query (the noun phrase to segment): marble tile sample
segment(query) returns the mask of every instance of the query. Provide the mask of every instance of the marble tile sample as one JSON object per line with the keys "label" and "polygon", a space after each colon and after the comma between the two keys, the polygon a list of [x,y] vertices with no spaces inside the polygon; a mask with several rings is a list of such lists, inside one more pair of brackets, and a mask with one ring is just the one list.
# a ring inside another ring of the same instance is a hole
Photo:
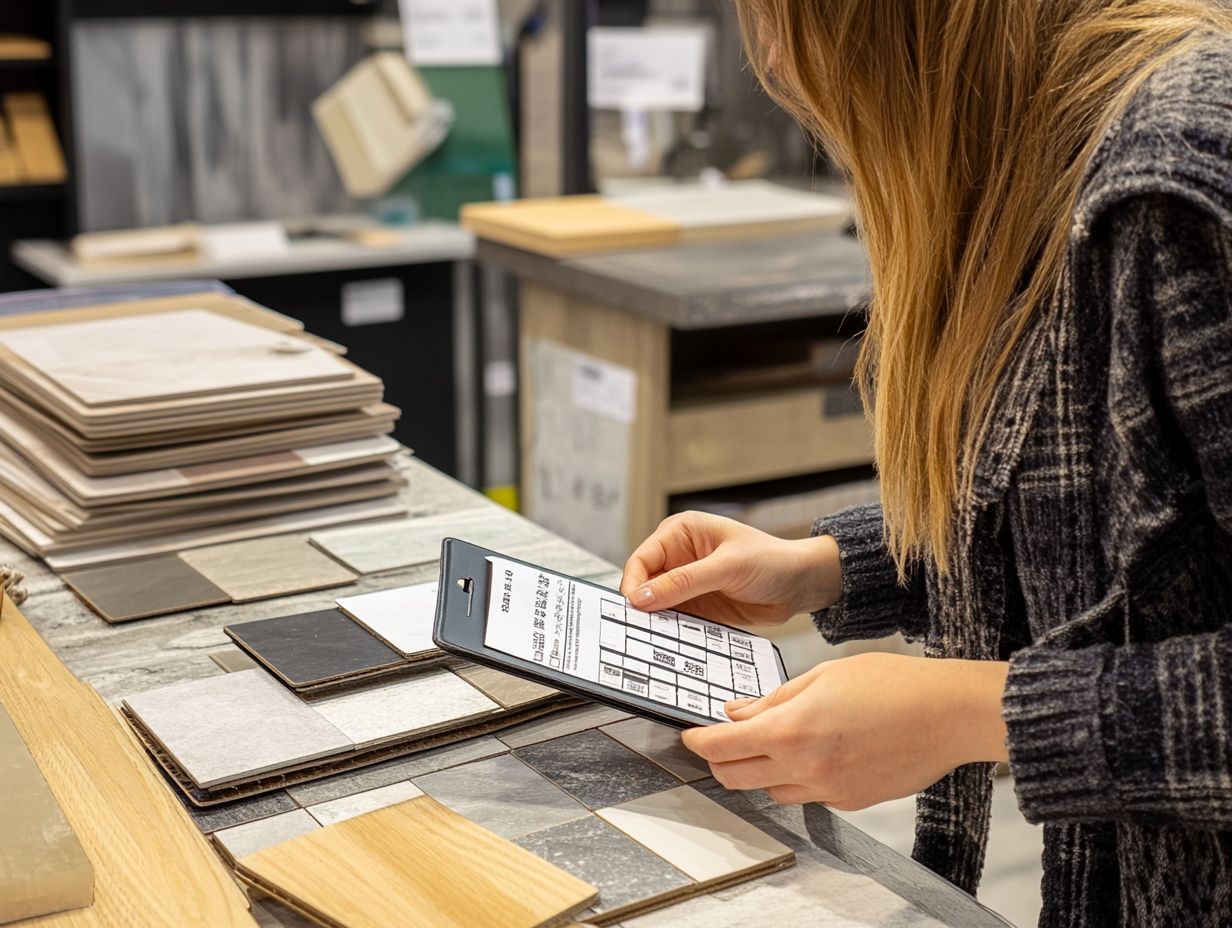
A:
{"label": "marble tile sample", "polygon": [[319,829],[321,825],[307,812],[300,808],[282,814],[236,826],[216,832],[214,838],[233,858],[237,859],[260,851],[279,843],[292,839]]}
{"label": "marble tile sample", "polygon": [[476,664],[468,664],[455,668],[454,672],[507,709],[518,708],[559,694],[559,691],[547,686]]}
{"label": "marble tile sample", "polygon": [[679,782],[669,774],[598,730],[591,730],[516,749],[514,755],[591,809],[605,808],[676,787]]}
{"label": "marble tile sample", "polygon": [[237,647],[229,646],[209,652],[207,656],[221,669],[228,673],[257,668],[259,664]]}
{"label": "marble tile sample", "polygon": [[279,536],[180,551],[179,557],[227,593],[238,603],[328,588],[352,583],[357,578],[354,574],[298,537]]}
{"label": "marble tile sample", "polygon": [[225,632],[249,654],[294,689],[393,667],[405,661],[401,656],[336,608],[315,612],[283,616],[226,626]]}
{"label": "marble tile sample", "polygon": [[699,882],[707,882],[775,866],[794,859],[792,850],[717,803],[688,786],[678,787],[597,811],[600,817]]}
{"label": "marble tile sample", "polygon": [[693,885],[694,881],[679,870],[596,817],[590,816],[522,836],[515,843],[596,887],[600,893],[599,901],[593,907],[597,913],[610,911],[684,887]]}
{"label": "marble tile sample", "polygon": [[232,602],[229,595],[175,555],[171,554],[131,561],[67,571],[60,576],[78,596],[107,622],[117,623],[223,604]]}
{"label": "marble tile sample", "polygon": [[602,731],[627,747],[652,761],[685,783],[697,782],[711,775],[707,763],[684,746],[678,729],[645,719],[634,717],[602,727]]}
{"label": "marble tile sample", "polygon": [[400,587],[366,594],[339,598],[336,603],[343,612],[395,649],[408,657],[438,650],[432,639],[438,585],[434,583]]}
{"label": "marble tile sample", "polygon": [[336,727],[360,749],[397,739],[407,734],[465,722],[499,711],[500,707],[475,688],[448,670],[437,670],[313,701],[312,708],[322,717]]}
{"label": "marble tile sample", "polygon": [[307,811],[322,825],[329,825],[400,802],[423,795],[423,791],[408,781],[404,781],[364,792],[307,807]]}
{"label": "marble tile sample", "polygon": [[181,769],[200,787],[209,788],[248,779],[264,772],[352,750],[353,740],[263,670],[255,669],[179,683],[126,698],[124,704],[169,753]]}
{"label": "marble tile sample", "polygon": [[593,705],[551,715],[545,718],[530,721],[499,733],[498,738],[511,748],[516,748],[594,728],[631,717],[626,713],[602,705]]}
{"label": "marble tile sample", "polygon": [[385,786],[459,765],[505,753],[508,748],[495,737],[487,735],[388,761],[371,766],[288,788],[288,792],[303,806],[317,804]]}
{"label": "marble tile sample", "polygon": [[440,802],[474,822],[504,837],[515,838],[565,822],[590,816],[588,810],[554,785],[511,755],[504,755],[416,778],[414,784]]}

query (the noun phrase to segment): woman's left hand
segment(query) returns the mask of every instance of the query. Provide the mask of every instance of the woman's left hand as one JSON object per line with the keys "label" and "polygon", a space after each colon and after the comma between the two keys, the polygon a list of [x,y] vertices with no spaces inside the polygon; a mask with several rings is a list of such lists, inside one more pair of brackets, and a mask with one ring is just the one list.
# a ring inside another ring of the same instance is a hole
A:
{"label": "woman's left hand", "polygon": [[710,763],[715,778],[728,789],[767,789],[774,800],[785,803],[820,802],[841,811],[852,811],[916,793],[965,763],[1006,760],[1006,728],[1001,718],[1001,701],[1008,671],[1007,663],[935,659],[880,653],[868,653],[824,663],[757,700],[732,700],[725,710],[733,722],[685,731],[684,744]]}

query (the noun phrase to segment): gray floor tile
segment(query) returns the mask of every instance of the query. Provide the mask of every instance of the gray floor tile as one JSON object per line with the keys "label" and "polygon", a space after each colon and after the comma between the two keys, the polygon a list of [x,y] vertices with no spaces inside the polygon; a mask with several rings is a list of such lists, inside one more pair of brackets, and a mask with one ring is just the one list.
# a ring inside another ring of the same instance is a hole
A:
{"label": "gray floor tile", "polygon": [[679,780],[598,730],[590,730],[517,749],[515,755],[591,809],[604,808],[678,786]]}
{"label": "gray floor tile", "polygon": [[214,837],[234,858],[238,859],[319,829],[321,825],[308,813],[301,808],[272,817],[236,826],[217,832]]}
{"label": "gray floor tile", "polygon": [[513,727],[499,734],[499,739],[512,749],[544,741],[629,718],[629,714],[598,704],[556,714]]}
{"label": "gray floor tile", "polygon": [[[210,834],[231,827],[266,818],[296,809],[298,805],[285,790],[273,792],[205,809],[199,809],[190,805],[184,801],[190,815],[203,833]],[[173,791],[183,800],[183,794],[179,788],[173,787]]]}
{"label": "gray floor tile", "polygon": [[603,732],[662,767],[683,782],[689,783],[708,777],[710,773],[707,763],[683,745],[679,730],[647,719],[634,717],[602,727]]}
{"label": "gray floor tile", "polygon": [[421,790],[409,782],[401,782],[311,806],[306,809],[321,825],[330,825],[423,795]]}

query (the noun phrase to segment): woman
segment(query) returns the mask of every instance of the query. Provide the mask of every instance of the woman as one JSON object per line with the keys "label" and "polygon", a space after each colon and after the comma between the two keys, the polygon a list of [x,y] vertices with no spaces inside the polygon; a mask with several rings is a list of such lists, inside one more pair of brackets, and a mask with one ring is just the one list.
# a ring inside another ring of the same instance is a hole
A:
{"label": "woman", "polygon": [[1220,0],[737,0],[751,60],[761,80],[822,142],[847,172],[873,269],[873,294],[860,371],[872,418],[883,503],[820,519],[809,541],[780,541],[721,518],[691,513],[669,518],[629,559],[621,590],[641,609],[679,608],[743,625],[771,625],[808,610],[832,642],[901,632],[924,640],[927,658],[872,654],[826,663],[761,700],[730,704],[732,723],[687,732],[684,738],[728,788],[766,788],[780,802],[820,801],[844,811],[919,792],[915,857],[970,892],[977,886],[986,843],[993,762],[1008,760],[1024,815],[1045,825],[1044,925],[1232,925],[1232,68],[1232,19]]}

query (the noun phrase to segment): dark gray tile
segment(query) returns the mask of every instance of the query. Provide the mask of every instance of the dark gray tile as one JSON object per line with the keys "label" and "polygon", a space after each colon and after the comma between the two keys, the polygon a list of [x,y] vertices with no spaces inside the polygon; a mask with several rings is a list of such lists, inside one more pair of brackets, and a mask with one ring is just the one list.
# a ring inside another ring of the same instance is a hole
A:
{"label": "dark gray tile", "polygon": [[172,787],[201,831],[208,834],[296,809],[297,804],[286,791],[282,790],[203,809],[190,805],[178,788]]}
{"label": "dark gray tile", "polygon": [[173,554],[114,564],[67,571],[60,575],[66,584],[88,605],[109,623],[118,623],[232,602],[230,596]]}
{"label": "dark gray tile", "polygon": [[596,887],[601,894],[594,911],[601,913],[646,900],[693,883],[689,877],[598,818],[591,817],[562,824],[521,837],[514,842],[538,856]]}
{"label": "dark gray tile", "polygon": [[591,730],[517,749],[513,754],[592,809],[605,808],[678,786],[679,781],[659,767],[599,731]]}
{"label": "dark gray tile", "polygon": [[291,686],[299,687],[390,667],[403,662],[402,656],[379,640],[338,609],[272,618],[228,626],[226,631],[242,648]]}

